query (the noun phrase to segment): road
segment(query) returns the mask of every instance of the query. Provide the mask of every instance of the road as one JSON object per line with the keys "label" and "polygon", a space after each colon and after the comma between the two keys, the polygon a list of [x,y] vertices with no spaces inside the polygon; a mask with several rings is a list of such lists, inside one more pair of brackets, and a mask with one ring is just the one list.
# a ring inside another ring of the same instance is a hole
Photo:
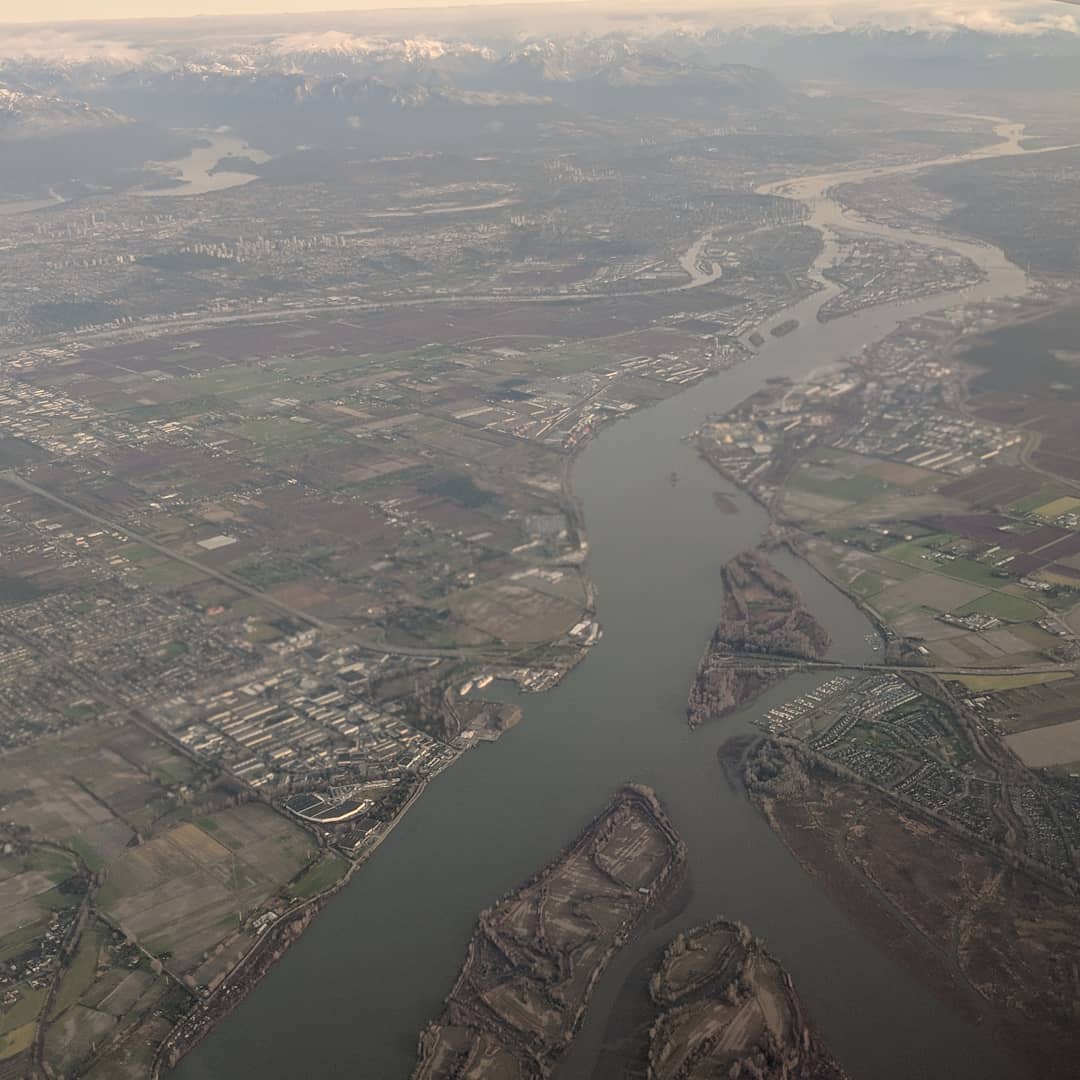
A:
{"label": "road", "polygon": [[923,665],[856,663],[833,659],[802,659],[779,655],[755,654],[751,656],[732,656],[725,658],[729,666],[738,666],[746,669],[761,668],[800,670],[819,669],[914,673],[933,676],[997,676],[1007,677],[1033,675],[1059,672],[1074,673],[1080,668],[1080,661],[1069,663],[1050,661],[1044,663],[1013,667],[943,667]]}

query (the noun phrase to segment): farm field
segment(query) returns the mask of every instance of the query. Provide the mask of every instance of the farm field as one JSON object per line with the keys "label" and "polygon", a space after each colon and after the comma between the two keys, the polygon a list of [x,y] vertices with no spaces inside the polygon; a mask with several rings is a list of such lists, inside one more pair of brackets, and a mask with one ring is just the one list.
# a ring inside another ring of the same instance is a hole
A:
{"label": "farm field", "polygon": [[1049,502],[1032,508],[1030,513],[1039,517],[1052,520],[1066,513],[1072,512],[1080,508],[1080,498],[1073,496],[1061,496]]}
{"label": "farm field", "polygon": [[902,463],[827,447],[817,449],[798,462],[787,476],[786,488],[851,503],[867,502],[893,489],[911,492],[925,492],[942,482],[941,474]]}
{"label": "farm field", "polygon": [[304,899],[317,895],[341,879],[349,866],[341,856],[325,856],[314,864],[292,883],[290,890],[294,896]]}
{"label": "farm field", "polygon": [[145,955],[120,932],[97,920],[86,928],[74,960],[62,981],[45,1035],[44,1060],[56,1075],[94,1074],[96,1057],[114,1040],[124,1043],[132,1054],[145,1053],[137,1032],[141,1024],[154,1023],[155,1016],[172,1014],[177,1005],[186,1005],[191,998],[146,960]]}
{"label": "farm field", "polygon": [[[24,837],[15,846],[9,838],[4,845],[7,854],[0,856],[0,994],[4,995],[0,1011],[0,1061],[11,1060],[17,1065],[35,1040],[48,995],[52,974],[60,965],[63,945],[77,930],[80,911],[89,882],[76,854],[41,844],[31,844]],[[85,978],[86,962],[80,971]]]}
{"label": "farm field", "polygon": [[[6,811],[42,841],[0,856],[0,979],[13,1000],[0,1009],[0,1061],[21,1062],[40,1022],[45,1025],[44,1056],[56,1075],[143,1076],[148,1065],[147,1044],[133,1031],[169,1025],[161,1009],[179,1018],[200,986],[215,985],[257,939],[250,921],[261,912],[285,907],[289,882],[309,864],[317,849],[310,835],[265,803],[245,801],[154,736],[136,726],[90,723],[0,757],[0,786]],[[94,1067],[96,1048],[123,1041],[131,1072],[102,1073]],[[64,939],[73,943],[47,1018],[40,1016]],[[89,887],[100,916],[79,922],[77,915]],[[31,982],[33,965],[43,958],[46,975]]]}
{"label": "farm field", "polygon": [[101,898],[102,907],[114,921],[131,933],[153,954],[166,958],[172,970],[186,972],[200,965],[204,953],[268,899],[304,865],[313,849],[307,835],[271,809],[255,802],[217,812],[209,822],[211,830],[189,822],[178,825],[131,850],[111,864]]}
{"label": "farm field", "polygon": [[1080,763],[1080,719],[1071,722],[1043,727],[1006,736],[1005,742],[1027,766],[1039,768]]}
{"label": "farm field", "polygon": [[996,675],[989,673],[985,675],[956,675],[956,680],[970,690],[978,692],[1016,690],[1071,678],[1069,672],[1046,672],[1023,675]]}
{"label": "farm field", "polygon": [[914,607],[924,607],[940,612],[951,611],[975,601],[986,593],[980,586],[946,577],[941,574],[929,572],[920,574],[877,594],[875,598],[875,605],[885,612],[900,613]]}
{"label": "farm field", "polygon": [[994,591],[983,595],[971,601],[953,609],[955,614],[962,615],[977,613],[990,615],[1007,622],[1029,622],[1040,618],[1044,612],[1036,604],[1021,597],[1012,596],[1004,592]]}
{"label": "farm field", "polygon": [[960,557],[945,558],[927,550],[929,542],[943,543],[949,538],[945,535],[937,534],[918,541],[901,543],[885,549],[881,553],[884,557],[918,569],[930,569],[946,577],[981,585],[988,589],[998,586],[1002,583],[1001,577],[995,575],[991,567],[977,561]]}

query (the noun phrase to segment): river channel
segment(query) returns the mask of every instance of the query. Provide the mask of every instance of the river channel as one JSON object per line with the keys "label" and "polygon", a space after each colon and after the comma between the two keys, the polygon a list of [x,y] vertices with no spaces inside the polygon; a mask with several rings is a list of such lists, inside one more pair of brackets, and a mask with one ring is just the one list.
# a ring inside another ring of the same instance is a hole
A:
{"label": "river channel", "polygon": [[[837,289],[832,284],[771,320],[799,319],[799,330],[765,344],[753,360],[602,431],[575,462],[574,485],[584,507],[590,550],[586,571],[597,585],[604,636],[585,661],[550,693],[524,696],[525,720],[495,743],[476,748],[436,779],[389,837],[244,1003],[173,1071],[174,1080],[292,1080],[308,1076],[390,1080],[409,1076],[421,1027],[437,1015],[462,963],[477,913],[549,861],[628,779],[655,787],[688,845],[691,885],[683,911],[624,948],[599,982],[588,1018],[558,1080],[626,1075],[611,1037],[634,987],[643,984],[643,961],[678,930],[719,914],[745,921],[786,965],[827,1042],[857,1080],[1004,1080],[1017,1074],[984,1032],[947,1009],[857,931],[801,869],[746,800],[726,784],[717,762],[717,748],[762,711],[820,681],[818,676],[794,675],[745,711],[691,733],[684,710],[697,661],[720,613],[722,563],[757,542],[768,523],[766,512],[740,493],[734,516],[717,511],[712,493],[731,490],[682,439],[709,414],[729,409],[775,376],[800,377],[852,355],[908,318],[958,302],[961,294],[951,293],[880,307],[821,325],[815,312]],[[865,638],[870,628],[851,602],[794,559],[785,564],[832,635],[834,655],[854,660],[874,657]],[[904,241],[911,234],[844,216],[826,193],[835,183],[867,173],[803,178],[791,185],[829,241],[815,268],[819,275],[834,256],[834,227]],[[1029,289],[1025,275],[993,247],[918,233],[918,242],[951,248],[977,261],[986,281],[962,294],[969,301],[1021,295]],[[998,153],[1020,153],[1015,130],[1002,126]]]}

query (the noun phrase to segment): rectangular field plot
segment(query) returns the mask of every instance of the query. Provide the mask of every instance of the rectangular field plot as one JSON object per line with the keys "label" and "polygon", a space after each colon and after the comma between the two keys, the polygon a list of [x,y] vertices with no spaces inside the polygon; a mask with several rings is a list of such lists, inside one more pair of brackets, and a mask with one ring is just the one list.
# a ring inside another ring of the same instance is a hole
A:
{"label": "rectangular field plot", "polygon": [[203,953],[296,874],[308,859],[312,850],[307,835],[269,808],[255,803],[218,812],[198,825],[186,822],[135,848],[111,865],[102,894],[102,906],[152,953],[172,953],[171,967],[186,971],[201,962]]}
{"label": "rectangular field plot", "polygon": [[967,675],[957,676],[957,680],[970,690],[981,692],[1015,690],[1070,678],[1070,672],[1044,672],[1025,675]]}
{"label": "rectangular field plot", "polygon": [[792,488],[849,502],[860,502],[870,499],[883,492],[887,486],[886,482],[878,477],[828,465],[808,463],[802,463],[795,468],[788,478],[787,485]]}
{"label": "rectangular field plot", "polygon": [[1034,508],[1031,512],[1040,517],[1052,520],[1063,514],[1075,511],[1080,507],[1080,499],[1073,496],[1062,496]]}
{"label": "rectangular field plot", "polygon": [[975,602],[982,596],[985,590],[977,585],[948,578],[936,573],[924,573],[886,589],[877,595],[875,604],[885,611],[901,611],[916,607],[925,607],[942,612]]}
{"label": "rectangular field plot", "polygon": [[1043,767],[1080,762],[1080,719],[1072,722],[1029,730],[1006,736],[1005,741],[1024,763],[1032,767]]}
{"label": "rectangular field plot", "polygon": [[920,569],[940,574],[953,579],[980,584],[988,589],[998,586],[1002,583],[1002,579],[994,575],[991,567],[973,560],[959,557],[953,558],[938,558],[924,546],[928,540],[942,539],[940,536],[934,536],[920,542],[902,543],[889,548],[882,552],[883,557]]}
{"label": "rectangular field plot", "polygon": [[1042,616],[1043,612],[1037,605],[1021,597],[1016,597],[1000,592],[989,592],[968,603],[954,609],[954,614],[963,615],[978,613],[989,615],[1010,622],[1028,622],[1036,620]]}
{"label": "rectangular field plot", "polygon": [[856,503],[871,499],[891,488],[899,488],[908,491],[922,491],[934,486],[942,479],[941,475],[929,470],[848,451],[825,447],[817,450],[794,466],[784,485],[790,489]]}

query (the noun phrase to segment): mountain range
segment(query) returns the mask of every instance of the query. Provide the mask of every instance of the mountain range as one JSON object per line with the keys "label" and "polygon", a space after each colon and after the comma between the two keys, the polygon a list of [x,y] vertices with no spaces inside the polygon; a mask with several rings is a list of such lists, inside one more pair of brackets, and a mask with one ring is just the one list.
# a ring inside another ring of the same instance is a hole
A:
{"label": "mountain range", "polygon": [[87,102],[27,91],[0,85],[0,139],[40,137],[98,128],[115,127],[131,122],[126,117],[107,107],[91,105]]}
{"label": "mountain range", "polygon": [[786,85],[809,79],[885,84],[889,79],[945,87],[962,78],[1000,88],[1080,87],[1080,35],[1065,24],[1040,24],[1030,33],[962,28],[946,33],[863,25],[848,29],[692,26],[671,20],[599,33],[579,29],[539,35],[472,23],[467,30],[402,34],[361,32],[353,15],[335,27],[320,16],[309,29],[274,20],[268,29],[237,28],[163,33],[153,39],[105,23],[83,33],[7,34],[0,43],[0,135],[37,135],[120,124],[126,117],[174,126],[240,122],[276,115],[287,129],[295,118],[317,126],[359,116],[380,123],[380,117],[425,111],[541,110],[619,116],[629,113],[701,115],[730,104],[770,105],[792,99]]}

